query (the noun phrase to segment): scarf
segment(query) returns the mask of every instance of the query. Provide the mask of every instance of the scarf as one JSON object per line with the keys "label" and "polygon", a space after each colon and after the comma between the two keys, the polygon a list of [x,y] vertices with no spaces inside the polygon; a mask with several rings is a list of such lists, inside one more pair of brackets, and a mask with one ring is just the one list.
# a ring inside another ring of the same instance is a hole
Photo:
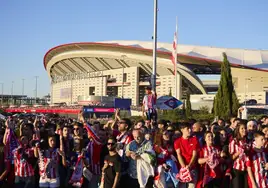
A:
{"label": "scarf", "polygon": [[5,156],[5,160],[8,161],[12,161],[12,165],[14,162],[14,157],[12,152],[17,148],[20,144],[14,133],[14,131],[10,129],[9,128],[7,133],[6,140],[6,144],[4,150]]}
{"label": "scarf", "polygon": [[180,182],[187,183],[192,181],[192,176],[190,170],[188,168],[182,167],[176,177]]}
{"label": "scarf", "polygon": [[205,165],[204,173],[203,182],[203,187],[215,178],[216,178],[216,174],[214,170],[219,163],[219,161],[217,157],[216,158],[216,154],[211,154],[213,155],[210,155],[208,160],[206,164]]}
{"label": "scarf", "polygon": [[70,184],[72,184],[72,186],[77,187],[81,187],[83,183],[83,163],[82,156],[80,155],[77,160],[73,173],[69,181]]}

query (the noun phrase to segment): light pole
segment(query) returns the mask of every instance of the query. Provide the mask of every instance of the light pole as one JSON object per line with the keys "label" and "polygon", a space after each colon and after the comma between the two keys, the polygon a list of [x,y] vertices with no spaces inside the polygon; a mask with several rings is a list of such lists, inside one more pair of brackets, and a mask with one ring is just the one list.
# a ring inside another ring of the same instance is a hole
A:
{"label": "light pole", "polygon": [[157,70],[156,72],[157,65],[156,67],[157,63],[157,21],[158,5],[158,0],[154,0],[154,34],[153,38],[154,42],[153,55],[153,61],[152,76],[151,80],[153,91],[157,92],[156,91],[156,74]]}
{"label": "light pole", "polygon": [[11,103],[13,103],[13,91],[14,81],[12,81],[11,92]]}
{"label": "light pole", "polygon": [[25,79],[22,79],[22,95],[24,95],[24,83]]}
{"label": "light pole", "polygon": [[38,80],[38,76],[35,76],[35,103],[37,103],[37,88]]}
{"label": "light pole", "polygon": [[24,102],[23,98],[24,92],[24,80],[26,79],[22,79],[22,97],[21,104],[25,103]]}
{"label": "light pole", "polygon": [[1,106],[3,106],[3,93],[4,87],[4,83],[0,83],[1,85]]}

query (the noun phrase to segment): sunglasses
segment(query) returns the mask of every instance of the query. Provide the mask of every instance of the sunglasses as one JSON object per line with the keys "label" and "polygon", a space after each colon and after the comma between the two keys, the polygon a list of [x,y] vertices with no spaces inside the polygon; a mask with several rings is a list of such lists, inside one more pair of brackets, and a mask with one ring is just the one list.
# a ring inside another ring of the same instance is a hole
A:
{"label": "sunglasses", "polygon": [[72,130],[79,130],[79,128],[75,128]]}
{"label": "sunglasses", "polygon": [[170,132],[168,133],[173,132],[174,132],[174,130],[167,130],[167,132]]}
{"label": "sunglasses", "polygon": [[115,143],[107,143],[107,145],[115,145]]}

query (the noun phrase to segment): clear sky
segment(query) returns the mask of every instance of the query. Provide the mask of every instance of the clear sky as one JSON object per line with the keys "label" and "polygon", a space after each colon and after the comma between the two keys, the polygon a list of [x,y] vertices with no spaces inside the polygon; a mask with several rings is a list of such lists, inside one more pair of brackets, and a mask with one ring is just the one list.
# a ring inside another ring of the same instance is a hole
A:
{"label": "clear sky", "polygon": [[[0,0],[0,64],[2,68],[0,76],[0,82],[4,83],[4,93],[11,94],[11,82],[14,81],[14,94],[22,94],[22,79],[25,79],[25,95],[34,96],[35,82],[34,76],[39,76],[38,81],[38,96],[42,96],[49,93],[49,80],[46,72],[43,66],[43,58],[45,54],[50,48],[64,43],[77,42],[115,40],[150,40],[153,32],[153,0],[81,0],[77,1],[71,0]],[[268,49],[268,32],[267,23],[268,13],[267,9],[268,5],[268,0],[201,0],[159,0],[158,40],[162,42],[172,42],[175,29],[175,17],[178,16],[179,38],[179,43],[186,44],[201,45],[221,47],[256,49]]]}

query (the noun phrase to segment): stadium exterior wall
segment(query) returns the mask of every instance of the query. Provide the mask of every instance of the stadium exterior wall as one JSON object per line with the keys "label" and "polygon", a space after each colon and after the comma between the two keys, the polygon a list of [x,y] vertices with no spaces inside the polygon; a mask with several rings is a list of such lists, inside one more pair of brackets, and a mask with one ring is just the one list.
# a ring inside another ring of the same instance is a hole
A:
{"label": "stadium exterior wall", "polygon": [[[150,84],[148,81],[139,79],[145,69],[148,75],[151,71],[152,56],[151,43],[136,41],[134,43],[130,41],[112,41],[105,43],[75,43],[58,46],[48,51],[44,58],[44,65],[49,77],[51,78],[51,103],[58,103],[65,102],[68,104],[77,103],[79,96],[91,96],[94,89],[94,96],[107,96],[112,87],[116,96],[121,97],[123,88],[123,97],[132,99],[132,104],[136,106],[141,103],[141,99],[144,94],[144,87]],[[243,51],[242,49],[225,49],[205,47],[199,47],[179,45],[178,64],[178,87],[179,99],[181,98],[182,88],[182,80],[187,79],[189,86],[194,87],[198,90],[200,94],[206,95],[207,91],[202,82],[196,75],[192,69],[187,66],[191,65],[211,68],[220,66],[221,53],[226,52],[232,67],[233,82],[237,93],[263,92],[268,90],[268,71],[245,66],[240,64],[251,65],[259,64],[264,65],[268,60],[268,51],[245,50],[245,60],[243,61],[239,58]],[[158,77],[157,82],[157,92],[158,96],[167,95],[171,91],[174,96],[175,90],[175,86],[174,77],[172,73],[173,66],[170,59],[171,55],[171,44],[159,43],[159,48],[165,48],[158,52],[157,61],[158,61],[157,68]],[[81,76],[81,70],[83,74],[92,73],[96,73],[97,76],[89,77]],[[75,78],[69,78],[71,73],[75,75]],[[110,82],[110,79],[115,79],[117,82]],[[124,74],[126,77],[124,81]]]}

